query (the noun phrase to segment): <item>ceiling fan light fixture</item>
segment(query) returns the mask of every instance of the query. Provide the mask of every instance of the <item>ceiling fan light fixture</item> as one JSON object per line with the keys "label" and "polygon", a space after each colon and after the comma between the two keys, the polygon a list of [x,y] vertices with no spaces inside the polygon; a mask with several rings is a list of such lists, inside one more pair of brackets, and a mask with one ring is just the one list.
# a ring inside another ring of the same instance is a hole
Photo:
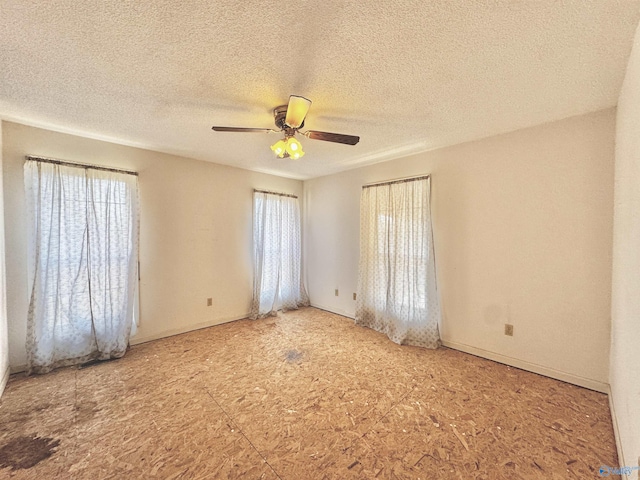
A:
{"label": "ceiling fan light fixture", "polygon": [[298,159],[302,157],[304,153],[302,146],[298,140],[293,137],[289,137],[286,141],[286,151],[292,159]]}
{"label": "ceiling fan light fixture", "polygon": [[289,101],[286,113],[285,123],[288,127],[296,129],[301,127],[308,112],[312,102],[304,97],[291,95]]}
{"label": "ceiling fan light fixture", "polygon": [[302,96],[291,95],[288,104],[275,107],[273,111],[274,120],[277,130],[265,128],[254,128],[213,126],[212,130],[220,132],[246,132],[283,133],[285,137],[279,140],[270,147],[276,156],[280,158],[290,158],[297,160],[305,154],[299,141],[293,137],[298,133],[310,139],[350,145],[356,145],[361,137],[350,135],[310,130],[303,132],[299,130],[303,127],[306,116],[312,102]]}
{"label": "ceiling fan light fixture", "polygon": [[286,152],[286,148],[287,144],[285,141],[281,139],[271,146],[272,151],[275,153],[277,157],[283,158]]}

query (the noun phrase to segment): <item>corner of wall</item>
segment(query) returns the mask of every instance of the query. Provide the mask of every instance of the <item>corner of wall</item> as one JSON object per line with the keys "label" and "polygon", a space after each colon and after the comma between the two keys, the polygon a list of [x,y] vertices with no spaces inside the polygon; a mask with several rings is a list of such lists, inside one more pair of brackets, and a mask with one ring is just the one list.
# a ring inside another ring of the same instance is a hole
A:
{"label": "corner of wall", "polygon": [[9,366],[8,363],[6,369],[4,372],[0,381],[0,398],[4,392],[7,383],[9,378],[10,372]]}
{"label": "corner of wall", "polygon": [[640,176],[640,139],[637,134],[640,124],[640,46],[640,25],[636,31],[617,105],[615,167],[611,310],[611,334],[609,380],[610,384],[609,401],[618,452],[620,466],[634,469],[628,479],[639,479],[640,455],[640,366],[637,361],[640,336],[637,321],[640,310],[640,254],[637,248],[640,238],[640,193],[636,187]]}
{"label": "corner of wall", "polygon": [[[610,411],[611,415],[617,454],[619,463],[622,465],[624,462],[624,452],[623,452],[619,426],[615,408],[615,403],[613,399],[613,395],[610,385],[607,392],[608,398]],[[622,475],[623,480],[631,480],[633,479],[625,474]],[[640,458],[639,463],[640,465]]]}
{"label": "corner of wall", "polygon": [[7,323],[6,294],[5,244],[4,223],[4,201],[3,176],[2,172],[3,168],[2,124],[2,120],[0,117],[0,396],[2,395],[9,376],[8,328]]}

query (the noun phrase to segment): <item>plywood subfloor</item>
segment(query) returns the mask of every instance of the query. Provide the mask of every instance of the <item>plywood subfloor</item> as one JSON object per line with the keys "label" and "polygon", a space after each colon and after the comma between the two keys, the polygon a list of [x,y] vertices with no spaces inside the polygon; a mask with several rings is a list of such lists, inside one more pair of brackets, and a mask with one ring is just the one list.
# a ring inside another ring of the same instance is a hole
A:
{"label": "plywood subfloor", "polygon": [[133,347],[123,359],[83,369],[67,368],[42,376],[13,375],[0,402],[0,478],[33,479],[65,478],[91,479],[114,478],[371,479],[442,479],[597,478],[600,465],[617,465],[612,424],[605,395],[444,348],[435,351],[396,345],[379,333],[356,326],[347,318],[310,308],[262,320],[234,322]]}

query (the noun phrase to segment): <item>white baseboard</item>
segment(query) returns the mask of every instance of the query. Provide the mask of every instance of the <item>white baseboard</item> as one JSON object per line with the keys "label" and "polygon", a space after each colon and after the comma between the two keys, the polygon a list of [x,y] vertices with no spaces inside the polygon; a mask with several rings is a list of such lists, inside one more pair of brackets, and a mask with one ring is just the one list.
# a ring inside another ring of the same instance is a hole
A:
{"label": "white baseboard", "polygon": [[[610,386],[606,383],[563,372],[519,359],[460,343],[442,340],[443,346],[474,355],[545,376],[603,393],[608,394],[611,402]],[[249,314],[240,316],[215,320],[164,331],[153,335],[141,337],[135,337],[131,339],[130,344],[135,345],[213,326],[248,318]],[[355,317],[339,309],[324,306],[313,302],[312,307],[331,312],[351,319]],[[18,373],[26,370],[26,365],[11,367],[11,373]],[[614,429],[617,429],[612,403],[611,410],[614,421]],[[9,377],[6,373],[3,382]],[[4,389],[4,382],[0,386]]]}
{"label": "white baseboard", "polygon": [[316,303],[311,303],[310,306],[316,308],[343,316],[349,318],[354,319],[355,317],[354,315],[346,313],[346,312],[342,310],[324,306]]}
{"label": "white baseboard", "polygon": [[219,319],[186,326],[175,329],[166,330],[155,334],[141,337],[135,336],[130,339],[130,345],[136,345],[156,340],[197,330],[223,324],[248,318],[250,314],[246,314],[241,316]]}
{"label": "white baseboard", "polygon": [[25,372],[27,369],[27,365],[25,364],[21,364],[23,365],[11,366],[10,367],[10,374],[13,375],[13,374]]}
{"label": "white baseboard", "polygon": [[10,372],[10,368],[7,364],[7,367],[3,373],[0,382],[0,397],[1,397],[3,393],[9,378]]}
{"label": "white baseboard", "polygon": [[[634,466],[635,463],[626,461],[623,450],[620,436],[619,429],[615,407],[612,393],[610,387],[608,391],[608,396],[610,411],[611,414],[615,440],[618,458],[618,465],[612,465],[612,467],[625,466]],[[640,478],[637,476],[628,476],[623,471],[621,476],[622,480],[631,480],[634,478]]]}
{"label": "white baseboard", "polygon": [[[609,386],[607,383],[601,382],[571,374],[540,365],[486,350],[457,342],[442,340],[443,346],[511,366],[534,373],[549,377],[606,394],[610,393]],[[353,319],[354,316],[338,309],[324,306],[313,302],[310,306]]]}
{"label": "white baseboard", "polygon": [[603,393],[609,394],[609,385],[606,383],[564,372],[540,365],[479,348],[460,343],[442,340],[443,346],[484,358],[531,372],[559,380]]}
{"label": "white baseboard", "polygon": [[[152,335],[144,336],[135,336],[130,339],[130,345],[136,345],[189,332],[222,324],[243,319],[248,318],[249,314],[241,316],[219,319],[186,326],[175,329],[167,330]],[[24,372],[28,369],[26,365],[11,366],[10,373],[12,374]]]}
{"label": "white baseboard", "polygon": [[[443,346],[511,366],[576,385],[603,393],[610,394],[609,384],[567,373],[522,360],[468,345],[456,342],[442,340]],[[354,316],[338,309],[324,306],[313,302],[310,306],[353,319]]]}

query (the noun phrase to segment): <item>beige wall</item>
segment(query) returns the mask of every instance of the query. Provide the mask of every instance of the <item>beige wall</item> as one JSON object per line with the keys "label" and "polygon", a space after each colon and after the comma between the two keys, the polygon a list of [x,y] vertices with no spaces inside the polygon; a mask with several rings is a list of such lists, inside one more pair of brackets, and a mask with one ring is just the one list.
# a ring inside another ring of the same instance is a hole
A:
{"label": "beige wall", "polygon": [[[607,110],[320,178],[304,181],[306,274],[312,305],[352,316],[356,307],[351,295],[357,287],[359,218],[359,197],[362,184],[413,175],[432,174],[432,206],[438,279],[443,311],[442,339],[457,348],[603,391],[608,383],[615,109]],[[504,323],[514,324],[514,337],[504,336]],[[341,295],[333,295],[337,287]]]}
{"label": "beige wall", "polygon": [[2,395],[5,386],[8,379],[9,367],[8,328],[7,330],[6,303],[6,291],[5,268],[4,239],[5,241],[4,226],[3,191],[2,176],[3,155],[2,154],[2,122],[0,122],[0,396]]}
{"label": "beige wall", "polygon": [[[26,256],[26,223],[23,178],[24,154],[41,155],[74,161],[132,169],[139,172],[141,211],[141,244],[140,329],[134,341],[146,340],[243,317],[249,312],[252,287],[252,188],[260,188],[302,194],[302,182],[215,164],[4,122],[3,135],[7,278],[10,363],[14,370],[26,363],[25,344],[28,293]],[[206,307],[207,297],[213,297],[213,307]]]}
{"label": "beige wall", "polygon": [[[637,466],[640,461],[640,27],[636,33],[633,49],[629,61],[626,75],[618,102],[615,171],[615,202],[613,248],[612,312],[611,358],[610,378],[612,403],[619,439],[618,446],[621,454],[620,465]],[[636,470],[631,478],[639,478]]]}

